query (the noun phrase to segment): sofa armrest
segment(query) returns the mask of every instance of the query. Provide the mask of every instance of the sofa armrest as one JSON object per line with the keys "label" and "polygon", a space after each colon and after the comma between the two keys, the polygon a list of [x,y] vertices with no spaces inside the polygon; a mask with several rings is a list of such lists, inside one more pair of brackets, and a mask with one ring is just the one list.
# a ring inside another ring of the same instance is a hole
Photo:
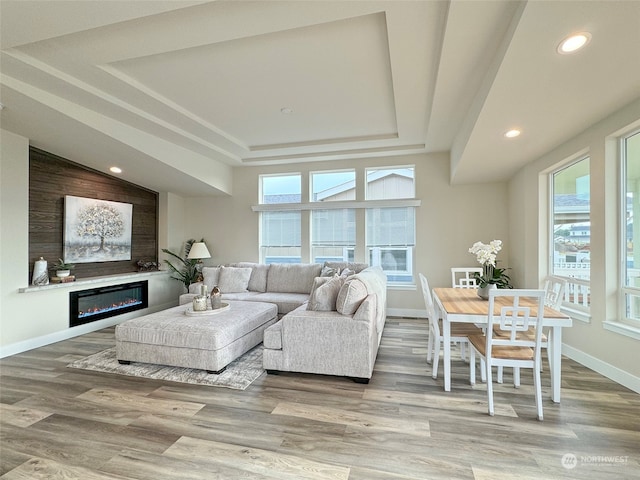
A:
{"label": "sofa armrest", "polygon": [[191,294],[200,294],[200,289],[202,284],[203,286],[203,282],[195,282],[191,284],[190,284],[188,289],[188,293]]}
{"label": "sofa armrest", "polygon": [[377,335],[372,321],[356,320],[350,315],[343,315],[334,311],[311,311],[299,309],[286,315],[282,320],[282,346],[285,368],[291,371],[296,371],[366,378],[370,378],[377,353]]}

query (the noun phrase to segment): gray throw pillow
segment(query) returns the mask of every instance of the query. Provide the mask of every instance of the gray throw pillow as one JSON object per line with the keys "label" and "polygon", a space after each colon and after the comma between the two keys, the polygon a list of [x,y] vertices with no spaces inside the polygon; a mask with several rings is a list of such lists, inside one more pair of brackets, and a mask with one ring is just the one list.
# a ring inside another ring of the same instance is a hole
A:
{"label": "gray throw pillow", "polygon": [[222,266],[220,270],[218,285],[219,289],[223,294],[228,293],[240,293],[247,292],[248,285],[252,270],[251,268],[244,268],[226,267]]}
{"label": "gray throw pillow", "polygon": [[311,295],[307,306],[307,310],[322,311],[335,311],[337,298],[342,286],[342,281],[340,277],[336,276],[329,278],[325,277],[317,277],[322,279],[327,278],[327,280],[314,288]]}
{"label": "gray throw pillow", "polygon": [[358,276],[351,276],[345,281],[340,289],[336,303],[336,308],[339,313],[346,315],[353,315],[357,310],[362,302],[367,296],[368,294],[366,286]]}

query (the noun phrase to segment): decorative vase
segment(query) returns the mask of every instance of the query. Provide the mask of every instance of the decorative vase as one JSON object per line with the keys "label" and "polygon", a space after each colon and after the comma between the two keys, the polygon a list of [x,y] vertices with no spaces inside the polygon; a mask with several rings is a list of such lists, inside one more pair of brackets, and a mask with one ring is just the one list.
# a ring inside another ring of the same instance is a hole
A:
{"label": "decorative vase", "polygon": [[478,287],[477,291],[477,295],[481,298],[485,300],[488,300],[489,296],[489,291],[494,289],[498,289],[496,284],[487,284],[483,287]]}
{"label": "decorative vase", "polygon": [[49,284],[49,277],[47,271],[47,261],[41,257],[34,263],[34,267],[32,280],[32,284],[40,286]]}
{"label": "decorative vase", "polygon": [[221,293],[220,289],[216,286],[214,286],[211,292],[210,296],[212,309],[217,309],[221,308]]}
{"label": "decorative vase", "polygon": [[205,296],[199,295],[193,298],[193,311],[206,311],[207,309],[207,297]]}

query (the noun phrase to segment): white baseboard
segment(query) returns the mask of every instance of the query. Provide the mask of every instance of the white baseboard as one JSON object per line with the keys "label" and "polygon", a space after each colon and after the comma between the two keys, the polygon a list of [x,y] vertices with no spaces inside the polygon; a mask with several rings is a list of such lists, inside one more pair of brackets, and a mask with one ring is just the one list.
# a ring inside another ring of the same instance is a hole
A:
{"label": "white baseboard", "polygon": [[158,305],[141,310],[81,325],[38,337],[15,343],[0,348],[0,358],[4,358],[13,355],[61,341],[112,326],[121,323],[126,320],[159,311],[176,306],[174,302]]}
{"label": "white baseboard", "polygon": [[387,316],[392,317],[398,317],[419,318],[427,318],[426,310],[422,309],[415,309],[393,308],[387,308]]}
{"label": "white baseboard", "polygon": [[607,363],[599,359],[563,343],[562,348],[562,354],[583,365],[637,393],[640,393],[640,378]]}

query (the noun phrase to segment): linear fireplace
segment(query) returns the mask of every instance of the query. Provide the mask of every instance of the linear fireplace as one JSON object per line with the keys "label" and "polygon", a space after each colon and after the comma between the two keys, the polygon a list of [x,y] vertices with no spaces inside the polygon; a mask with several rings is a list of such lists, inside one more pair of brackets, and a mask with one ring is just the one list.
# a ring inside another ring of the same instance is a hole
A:
{"label": "linear fireplace", "polygon": [[76,326],[148,307],[148,281],[142,281],[72,292],[69,297],[70,315],[69,323],[70,327]]}

